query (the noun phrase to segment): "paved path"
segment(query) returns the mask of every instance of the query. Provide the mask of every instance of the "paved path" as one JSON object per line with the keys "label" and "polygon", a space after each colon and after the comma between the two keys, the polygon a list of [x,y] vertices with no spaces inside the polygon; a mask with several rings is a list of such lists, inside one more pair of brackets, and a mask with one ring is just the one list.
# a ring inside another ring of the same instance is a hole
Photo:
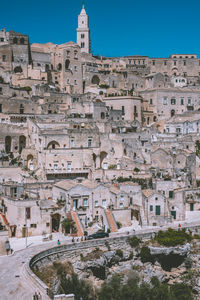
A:
{"label": "paved path", "polygon": [[[57,241],[53,240],[55,241],[49,242],[44,244],[21,250],[15,253],[11,256],[1,256],[0,259],[0,300],[33,300],[33,295],[38,289],[34,284],[27,276],[24,270],[25,263],[36,254],[40,252],[49,248],[55,247],[57,245]],[[167,227],[163,227],[161,228],[157,228],[144,230],[140,230],[135,232],[137,234],[141,233],[154,232],[160,229],[167,229]],[[182,224],[182,227],[200,226],[200,221],[192,224]],[[125,236],[125,232],[120,234],[113,234],[110,236]],[[46,295],[42,294],[42,300],[50,299]],[[66,240],[66,244],[70,243]],[[175,226],[170,227],[177,227],[177,223]]]}
{"label": "paved path", "polygon": [[[52,247],[56,246],[56,242],[53,242],[40,246],[22,250],[18,252],[11,256],[0,257],[0,300],[33,300],[33,294],[38,290],[27,276],[24,270],[25,263],[33,256],[39,252]],[[42,300],[50,299],[46,295],[42,295]]]}

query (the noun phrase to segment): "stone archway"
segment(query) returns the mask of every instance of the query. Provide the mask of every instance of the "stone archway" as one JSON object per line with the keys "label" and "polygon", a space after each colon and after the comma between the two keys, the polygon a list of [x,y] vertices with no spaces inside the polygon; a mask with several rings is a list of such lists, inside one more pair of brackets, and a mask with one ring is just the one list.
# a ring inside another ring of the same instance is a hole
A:
{"label": "stone archway", "polygon": [[56,141],[52,141],[48,143],[47,148],[48,149],[53,149],[60,148],[60,144]]}
{"label": "stone archway", "polygon": [[92,78],[91,83],[94,84],[99,85],[100,81],[99,77],[96,75],[95,74]]}
{"label": "stone archway", "polygon": [[102,163],[105,158],[107,157],[108,153],[104,151],[103,150],[100,154],[100,169],[102,167]]}

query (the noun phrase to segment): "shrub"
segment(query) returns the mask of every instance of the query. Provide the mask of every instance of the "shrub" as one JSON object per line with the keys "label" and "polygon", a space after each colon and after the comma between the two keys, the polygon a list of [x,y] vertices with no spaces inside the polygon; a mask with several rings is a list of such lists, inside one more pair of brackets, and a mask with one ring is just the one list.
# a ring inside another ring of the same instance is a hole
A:
{"label": "shrub", "polygon": [[139,246],[139,245],[141,241],[140,239],[135,236],[131,237],[129,237],[128,240],[129,243],[132,248],[134,248],[138,246]]}
{"label": "shrub", "polygon": [[109,164],[108,169],[116,169],[117,167],[117,165],[113,164],[114,165],[110,165]]}
{"label": "shrub", "polygon": [[123,251],[121,249],[117,249],[116,251],[116,255],[120,257],[121,259],[123,256]]}
{"label": "shrub", "polygon": [[139,168],[135,167],[134,170],[134,172],[138,172],[137,173],[141,170]]}
{"label": "shrub", "polygon": [[154,263],[155,260],[154,259],[150,252],[150,249],[147,247],[142,247],[142,248],[139,255],[141,259],[142,262],[144,263],[149,262]]}
{"label": "shrub", "polygon": [[117,223],[117,227],[119,230],[122,226],[121,222],[118,222],[117,220],[116,225]]}
{"label": "shrub", "polygon": [[105,244],[105,245],[107,248],[109,252],[111,249],[108,241],[106,241]]}
{"label": "shrub", "polygon": [[129,254],[129,256],[128,260],[132,260],[133,258],[133,252],[132,250]]}
{"label": "shrub", "polygon": [[182,245],[187,242],[189,242],[192,240],[192,236],[190,234],[186,233],[185,229],[179,230],[177,231],[173,229],[169,228],[168,229],[167,231],[159,231],[157,235],[155,236],[155,240],[161,245],[167,246],[168,247],[173,246]]}
{"label": "shrub", "polygon": [[99,87],[103,89],[107,89],[111,86],[104,84],[100,84]]}

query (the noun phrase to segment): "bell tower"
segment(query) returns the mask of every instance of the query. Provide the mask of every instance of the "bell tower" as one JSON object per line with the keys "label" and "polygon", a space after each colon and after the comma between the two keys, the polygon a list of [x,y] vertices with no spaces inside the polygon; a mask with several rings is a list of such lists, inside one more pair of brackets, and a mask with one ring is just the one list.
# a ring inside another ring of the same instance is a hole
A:
{"label": "bell tower", "polygon": [[77,43],[81,48],[81,52],[89,53],[91,52],[90,45],[90,35],[89,22],[89,18],[87,14],[86,14],[84,2],[83,3],[83,4],[81,12],[79,16],[78,15],[78,20],[77,37]]}

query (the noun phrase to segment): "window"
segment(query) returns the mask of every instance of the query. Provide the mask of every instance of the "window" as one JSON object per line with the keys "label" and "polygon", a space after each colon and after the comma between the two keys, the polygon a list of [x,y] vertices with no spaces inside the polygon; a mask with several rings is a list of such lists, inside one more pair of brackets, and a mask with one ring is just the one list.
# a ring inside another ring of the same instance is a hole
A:
{"label": "window", "polygon": [[50,223],[48,221],[46,224],[46,227],[49,227],[50,225]]}
{"label": "window", "polygon": [[103,163],[103,169],[106,170],[108,169],[108,164],[107,163]]}
{"label": "window", "polygon": [[70,80],[71,79],[67,78],[67,84],[70,84]]}
{"label": "window", "polygon": [[37,224],[31,224],[30,227],[33,228],[37,228]]}
{"label": "window", "polygon": [[98,205],[98,201],[95,201],[95,207],[99,206]]}
{"label": "window", "polygon": [[88,206],[88,200],[89,199],[85,198],[83,200],[83,206]]}
{"label": "window", "polygon": [[160,215],[160,206],[158,204],[156,207],[156,215]]}
{"label": "window", "polygon": [[56,164],[58,163],[54,164],[54,171],[57,171],[58,169],[58,164]]}
{"label": "window", "polygon": [[184,60],[183,65],[186,66],[186,61],[185,62]]}
{"label": "window", "polygon": [[120,203],[120,208],[123,208],[124,206],[124,204],[122,203]]}
{"label": "window", "polygon": [[120,195],[120,201],[124,201],[124,196],[122,195]]}
{"label": "window", "polygon": [[88,140],[88,147],[91,147],[92,145],[92,139],[90,137]]}
{"label": "window", "polygon": [[173,191],[169,191],[169,198],[173,198]]}
{"label": "window", "polygon": [[67,171],[71,171],[71,162],[67,162]]}
{"label": "window", "polygon": [[130,197],[130,205],[134,204],[133,203],[133,199],[134,198]]}
{"label": "window", "polygon": [[83,42],[81,42],[81,48],[85,48],[85,43]]}
{"label": "window", "polygon": [[154,211],[153,210],[153,205],[150,205],[150,212]]}
{"label": "window", "polygon": [[84,39],[85,38],[85,34],[81,34],[81,39]]}
{"label": "window", "polygon": [[191,99],[188,99],[188,105],[192,104],[191,103]]}
{"label": "window", "polygon": [[122,115],[125,115],[125,109],[123,105],[122,108]]}
{"label": "window", "polygon": [[2,104],[0,104],[0,113],[2,113]]}
{"label": "window", "polygon": [[74,66],[74,71],[77,72],[78,68],[77,70],[77,66]]}
{"label": "window", "polygon": [[24,112],[24,108],[23,104],[20,104],[20,114],[23,114]]}
{"label": "window", "polygon": [[173,98],[171,100],[171,105],[175,105],[176,104],[176,100],[177,99]]}
{"label": "window", "polygon": [[167,61],[164,61],[164,65],[166,66],[167,65]]}
{"label": "window", "polygon": [[7,59],[6,55],[2,55],[2,62],[6,62],[7,60]]}
{"label": "window", "polygon": [[106,199],[102,200],[102,206],[105,207],[106,207],[106,200],[104,200]]}
{"label": "window", "polygon": [[174,66],[176,66],[176,61],[174,61]]}
{"label": "window", "polygon": [[77,85],[77,80],[75,79],[74,81],[74,85]]}
{"label": "window", "polygon": [[25,214],[26,212],[26,219],[30,219],[31,217],[31,208],[30,207],[26,207]]}
{"label": "window", "polygon": [[163,99],[163,105],[167,105],[167,98],[165,96]]}
{"label": "window", "polygon": [[153,103],[153,100],[151,98],[150,100],[150,105],[154,104]]}
{"label": "window", "polygon": [[184,105],[184,100],[185,99],[181,98],[181,105]]}
{"label": "window", "polygon": [[66,55],[68,58],[70,56],[70,52],[71,51],[67,50]]}
{"label": "window", "polygon": [[78,53],[75,49],[74,54],[74,58],[77,59],[78,57]]}
{"label": "window", "polygon": [[155,61],[152,61],[152,65],[155,65]]}
{"label": "window", "polygon": [[70,143],[70,147],[73,148],[74,146],[74,139],[71,139]]}

